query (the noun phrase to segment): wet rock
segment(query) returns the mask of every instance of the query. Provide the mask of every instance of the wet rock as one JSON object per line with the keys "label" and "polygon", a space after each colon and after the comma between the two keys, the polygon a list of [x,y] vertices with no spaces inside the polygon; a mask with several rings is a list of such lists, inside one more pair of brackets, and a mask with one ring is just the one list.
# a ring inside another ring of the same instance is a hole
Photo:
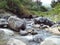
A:
{"label": "wet rock", "polygon": [[49,26],[48,25],[40,24],[40,28],[45,29],[45,28],[49,28]]}
{"label": "wet rock", "polygon": [[8,23],[10,28],[15,30],[16,31],[20,31],[20,29],[24,30],[26,28],[26,24],[24,20],[19,18],[15,16],[11,16],[8,20]]}
{"label": "wet rock", "polygon": [[52,28],[51,27],[46,29],[46,30],[50,32],[52,32],[52,34],[59,35],[60,35],[60,27],[56,27]]}
{"label": "wet rock", "polygon": [[29,34],[34,35],[39,34],[34,30],[36,29],[31,28],[33,29],[26,29]]}
{"label": "wet rock", "polygon": [[43,45],[60,45],[60,36],[53,36],[51,37],[47,38],[40,44]]}
{"label": "wet rock", "polygon": [[29,42],[33,41],[34,36],[32,35],[28,35],[24,37],[24,38]]}
{"label": "wet rock", "polygon": [[44,29],[50,27],[48,25],[40,24],[33,24],[33,26],[32,27],[37,30]]}
{"label": "wet rock", "polygon": [[1,17],[0,22],[0,27],[8,27],[8,21],[6,19],[2,19]]}
{"label": "wet rock", "polygon": [[4,29],[0,28],[0,36],[1,38],[5,38],[6,37],[7,38],[14,35],[14,32],[9,29]]}
{"label": "wet rock", "polygon": [[52,28],[57,27],[59,27],[60,25],[60,24],[54,24],[52,27]]}
{"label": "wet rock", "polygon": [[17,39],[12,38],[8,40],[10,41],[7,42],[7,45],[25,45],[27,44],[22,41]]}
{"label": "wet rock", "polygon": [[33,27],[36,28],[40,28],[40,25],[38,24],[34,24]]}
{"label": "wet rock", "polygon": [[12,36],[13,38],[14,32],[8,29],[4,29],[0,28],[0,45],[6,45],[7,42]]}
{"label": "wet rock", "polygon": [[21,36],[25,36],[28,35],[28,32],[23,30],[20,30],[20,34]]}
{"label": "wet rock", "polygon": [[29,20],[31,21],[26,21],[26,29],[32,28],[32,27],[34,23],[34,21],[33,21]]}
{"label": "wet rock", "polygon": [[43,37],[39,35],[35,35],[33,41],[39,43],[40,43],[45,39]]}
{"label": "wet rock", "polygon": [[34,29],[32,28],[28,29],[25,30],[29,33],[32,33],[30,32]]}
{"label": "wet rock", "polygon": [[34,28],[30,33],[33,35],[39,34],[35,31],[34,32]]}
{"label": "wet rock", "polygon": [[47,18],[43,17],[39,17],[34,19],[35,24],[43,24],[51,26],[55,23],[53,22]]}

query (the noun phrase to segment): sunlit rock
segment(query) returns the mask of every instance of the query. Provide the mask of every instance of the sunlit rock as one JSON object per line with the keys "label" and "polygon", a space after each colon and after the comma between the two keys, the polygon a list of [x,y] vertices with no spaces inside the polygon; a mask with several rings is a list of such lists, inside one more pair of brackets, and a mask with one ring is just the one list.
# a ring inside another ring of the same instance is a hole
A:
{"label": "sunlit rock", "polygon": [[8,29],[4,29],[0,28],[0,45],[6,45],[7,41],[12,37],[14,36],[14,32]]}
{"label": "sunlit rock", "polygon": [[40,25],[38,24],[34,24],[33,27],[36,28],[40,28]]}
{"label": "sunlit rock", "polygon": [[53,37],[46,38],[40,45],[60,45],[60,36],[51,36]]}
{"label": "sunlit rock", "polygon": [[0,37],[3,36],[3,38],[13,36],[14,34],[14,32],[12,30],[8,29],[4,29],[0,28]]}
{"label": "sunlit rock", "polygon": [[25,45],[27,44],[22,41],[17,39],[12,38],[8,40],[10,41],[7,42],[7,45]]}
{"label": "sunlit rock", "polygon": [[45,29],[48,31],[53,33],[51,34],[55,34],[60,35],[60,27],[53,27],[55,28],[50,27],[50,28]]}
{"label": "sunlit rock", "polygon": [[23,19],[21,19],[15,16],[11,16],[8,20],[9,27],[15,30],[16,31],[20,31],[20,29],[24,30],[26,28],[26,24]]}

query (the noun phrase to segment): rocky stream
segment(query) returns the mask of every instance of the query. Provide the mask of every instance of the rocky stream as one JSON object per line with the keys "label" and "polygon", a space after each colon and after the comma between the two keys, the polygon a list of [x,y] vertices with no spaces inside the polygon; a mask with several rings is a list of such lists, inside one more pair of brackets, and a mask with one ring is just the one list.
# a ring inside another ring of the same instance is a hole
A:
{"label": "rocky stream", "polygon": [[42,17],[35,17],[30,19],[26,18],[18,18],[18,17],[14,15],[12,17],[12,14],[6,13],[2,14],[0,14],[0,45],[60,45],[60,22],[56,23],[49,19],[50,18]]}

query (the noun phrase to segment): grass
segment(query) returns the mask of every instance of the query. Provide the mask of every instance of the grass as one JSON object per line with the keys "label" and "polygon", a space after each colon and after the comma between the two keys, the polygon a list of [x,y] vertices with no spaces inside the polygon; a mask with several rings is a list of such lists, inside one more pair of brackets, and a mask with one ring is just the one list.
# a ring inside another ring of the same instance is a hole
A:
{"label": "grass", "polygon": [[[11,10],[11,11],[16,11],[16,8],[15,7],[17,7],[19,9],[18,12],[20,14],[30,15],[31,14],[30,11],[25,8],[25,6],[22,4],[21,0],[0,0],[0,9]],[[11,6],[12,4],[13,6]],[[11,2],[9,3],[9,2]],[[11,3],[11,4],[10,4]],[[9,4],[9,5],[8,5]]]}
{"label": "grass", "polygon": [[42,16],[49,18],[53,21],[55,22],[60,21],[60,3],[59,3],[53,8],[51,8],[53,9],[47,12],[35,11],[31,11],[31,13],[35,15]]}

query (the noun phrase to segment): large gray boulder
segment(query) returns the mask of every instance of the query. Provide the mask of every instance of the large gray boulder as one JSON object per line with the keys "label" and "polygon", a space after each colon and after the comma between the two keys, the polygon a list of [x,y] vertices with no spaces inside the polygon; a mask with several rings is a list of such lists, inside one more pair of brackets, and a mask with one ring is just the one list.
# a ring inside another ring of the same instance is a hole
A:
{"label": "large gray boulder", "polygon": [[4,29],[0,28],[0,45],[6,45],[7,42],[12,36],[13,38],[14,32],[8,29]]}
{"label": "large gray boulder", "polygon": [[7,38],[14,35],[14,32],[12,30],[8,29],[4,29],[0,28],[0,38],[5,38],[6,37]]}
{"label": "large gray boulder", "polygon": [[8,23],[10,28],[15,30],[16,31],[20,31],[20,29],[24,30],[26,28],[26,24],[24,20],[19,18],[15,16],[11,16],[8,20]]}
{"label": "large gray boulder", "polygon": [[45,39],[41,44],[42,45],[60,45],[60,36],[52,36],[50,37]]}

